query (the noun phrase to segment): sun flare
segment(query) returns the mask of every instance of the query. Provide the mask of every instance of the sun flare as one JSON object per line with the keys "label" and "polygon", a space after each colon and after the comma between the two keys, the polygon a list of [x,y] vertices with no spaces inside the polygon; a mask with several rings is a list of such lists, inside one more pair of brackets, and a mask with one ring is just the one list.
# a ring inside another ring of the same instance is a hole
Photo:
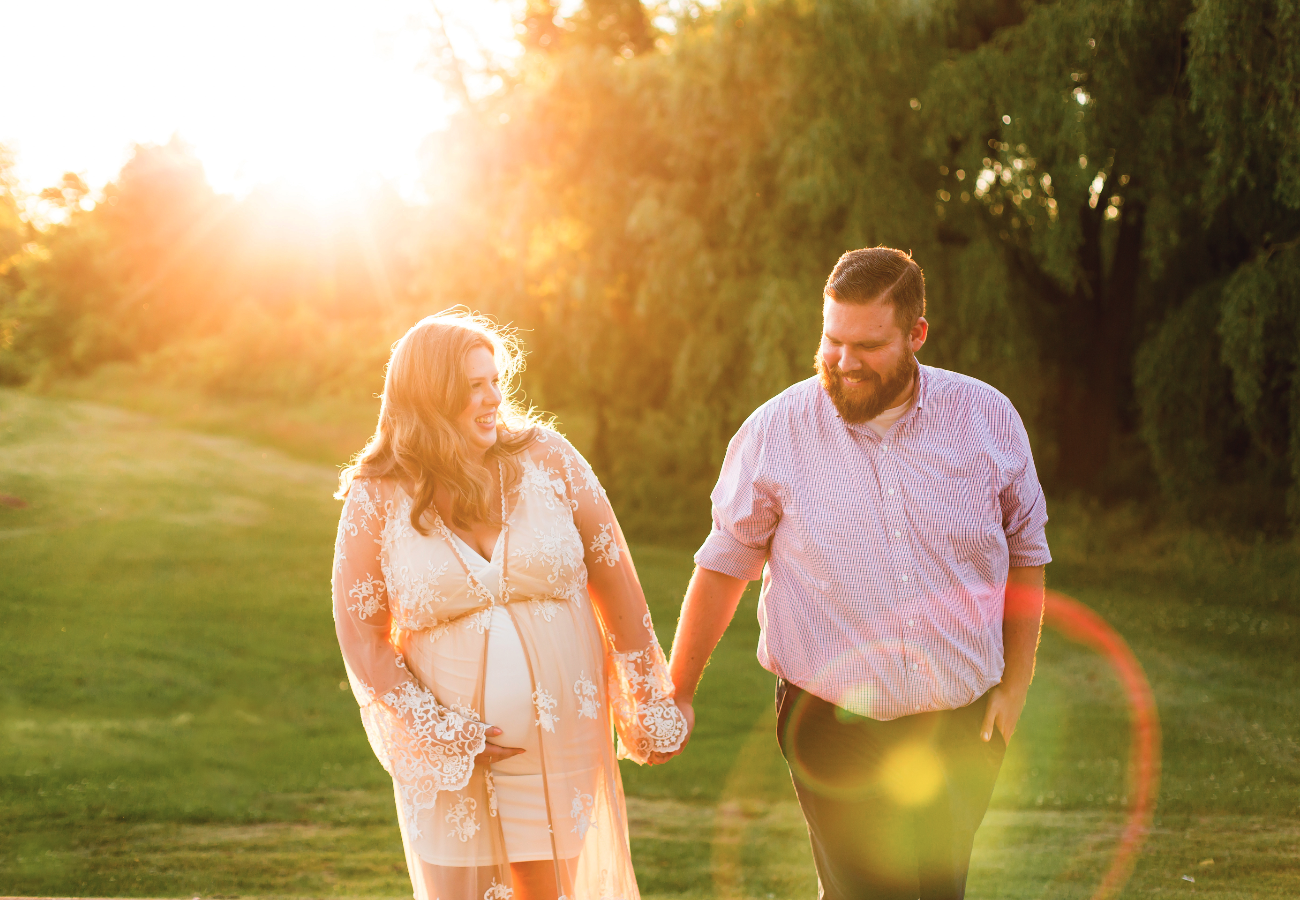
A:
{"label": "sun flare", "polygon": [[[374,3],[233,0],[219,7],[152,0],[117,3],[25,4],[8,13],[6,52],[0,56],[0,81],[29,86],[8,99],[0,140],[16,149],[19,176],[32,191],[53,183],[66,171],[81,172],[95,189],[113,177],[136,143],[166,143],[174,134],[194,148],[216,190],[241,193],[259,184],[277,183],[320,202],[353,192],[359,181],[387,178],[409,193],[418,178],[420,145],[428,134],[443,127],[455,104],[426,66],[441,22],[462,52],[508,56],[514,52],[508,3],[464,0],[442,4],[445,22],[437,18],[434,5],[413,0],[380,0]],[[59,34],[59,65],[51,65],[47,34]]]}

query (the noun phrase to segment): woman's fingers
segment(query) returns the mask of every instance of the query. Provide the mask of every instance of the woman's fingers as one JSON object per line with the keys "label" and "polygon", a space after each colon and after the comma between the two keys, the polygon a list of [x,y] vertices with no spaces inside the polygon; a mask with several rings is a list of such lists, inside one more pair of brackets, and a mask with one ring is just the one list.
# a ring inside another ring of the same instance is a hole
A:
{"label": "woman's fingers", "polygon": [[521,748],[513,748],[497,745],[490,743],[486,743],[484,749],[480,755],[485,758],[490,762],[498,762],[526,752]]}
{"label": "woman's fingers", "polygon": [[[480,755],[489,762],[501,761],[524,752],[523,748],[515,748],[505,747],[488,742]],[[496,737],[503,733],[501,728],[494,726],[489,726],[484,733],[488,737]]]}

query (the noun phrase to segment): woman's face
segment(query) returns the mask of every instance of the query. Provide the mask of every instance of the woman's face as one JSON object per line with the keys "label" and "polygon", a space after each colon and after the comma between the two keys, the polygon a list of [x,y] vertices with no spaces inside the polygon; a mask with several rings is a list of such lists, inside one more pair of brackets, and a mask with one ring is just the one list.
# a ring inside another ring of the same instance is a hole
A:
{"label": "woman's face", "polygon": [[497,410],[502,400],[502,394],[499,388],[499,372],[492,352],[485,347],[479,346],[472,349],[466,357],[465,371],[470,387],[470,398],[467,406],[457,418],[457,424],[472,448],[484,454],[497,442]]}

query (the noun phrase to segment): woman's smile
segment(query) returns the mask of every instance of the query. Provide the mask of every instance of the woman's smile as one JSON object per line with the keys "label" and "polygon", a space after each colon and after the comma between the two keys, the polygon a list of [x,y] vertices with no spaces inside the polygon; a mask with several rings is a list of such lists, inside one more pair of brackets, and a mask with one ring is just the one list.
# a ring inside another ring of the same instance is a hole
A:
{"label": "woman's smile", "polygon": [[470,390],[469,402],[459,417],[461,431],[479,452],[485,452],[497,442],[498,409],[502,400],[499,371],[492,351],[479,345],[468,353],[465,363],[465,374]]}

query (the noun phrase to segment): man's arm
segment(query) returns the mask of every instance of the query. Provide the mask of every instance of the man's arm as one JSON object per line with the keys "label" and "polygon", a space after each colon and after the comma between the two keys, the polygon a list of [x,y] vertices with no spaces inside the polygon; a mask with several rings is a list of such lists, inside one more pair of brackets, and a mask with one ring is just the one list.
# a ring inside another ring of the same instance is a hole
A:
{"label": "man's arm", "polygon": [[693,699],[705,665],[732,619],[748,581],[697,566],[688,586],[672,646],[669,668],[674,686],[675,701],[686,717],[689,728],[694,729]]}
{"label": "man's arm", "polygon": [[1045,597],[1045,578],[1043,566],[1013,567],[1009,569],[1003,619],[1004,671],[1001,682],[991,690],[985,717],[981,729],[981,740],[991,740],[993,726],[997,726],[1005,741],[1010,742],[1023,709],[1034,672],[1036,653],[1040,639]]}

